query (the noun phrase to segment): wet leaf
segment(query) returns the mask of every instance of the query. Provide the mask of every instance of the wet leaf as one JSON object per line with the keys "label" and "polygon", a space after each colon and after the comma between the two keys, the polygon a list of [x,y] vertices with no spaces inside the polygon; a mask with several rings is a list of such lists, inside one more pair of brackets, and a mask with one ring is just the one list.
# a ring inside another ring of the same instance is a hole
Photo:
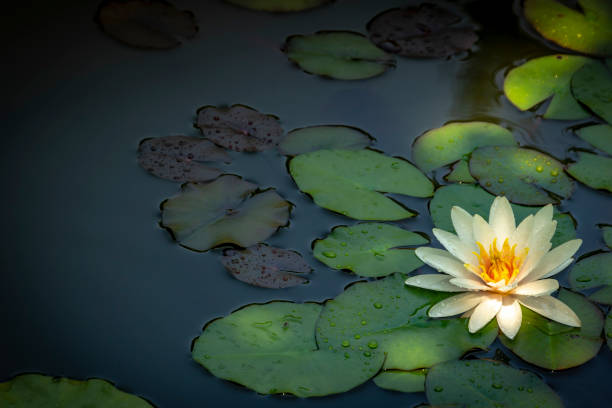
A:
{"label": "wet leaf", "polygon": [[580,11],[568,7],[558,0],[526,0],[524,4],[525,15],[530,24],[545,38],[565,48],[588,54],[604,56],[612,54],[612,4],[607,0],[578,0]]}
{"label": "wet leaf", "polygon": [[562,288],[559,294],[558,298],[572,309],[578,316],[582,323],[582,328],[575,328],[552,321],[522,306],[522,322],[521,327],[514,340],[510,340],[502,334],[500,338],[503,344],[521,358],[537,366],[552,370],[565,369],[581,365],[593,358],[598,352],[602,343],[601,333],[603,326],[603,315],[599,309],[581,295]]}
{"label": "wet leaf", "polygon": [[462,18],[454,12],[438,5],[427,3],[423,3],[416,7],[398,8],[385,11],[377,15],[368,23],[367,28],[370,38],[374,44],[388,52],[404,56],[413,57],[444,58],[470,49],[479,38],[472,27],[458,26]]}
{"label": "wet leaf", "polygon": [[293,156],[318,150],[329,149],[358,150],[369,146],[373,139],[369,134],[360,129],[348,126],[340,125],[326,125],[322,126],[312,126],[293,130],[287,133],[286,137],[279,143],[279,149],[283,155]]}
{"label": "wet leaf", "polygon": [[411,287],[404,285],[405,274],[393,274],[383,279],[369,282],[359,282],[350,286],[340,295],[326,303],[318,322],[316,331],[317,343],[329,345],[333,350],[363,351],[369,353],[386,353],[385,370],[390,369],[408,371],[429,367],[437,363],[459,357],[469,350],[476,348],[487,348],[497,337],[497,326],[493,321],[474,335],[468,332],[466,319],[457,318],[445,319],[431,319],[427,317],[427,310],[433,305],[450,294]]}
{"label": "wet leaf", "polygon": [[414,255],[414,248],[398,248],[428,244],[429,240],[418,234],[395,226],[379,223],[363,223],[348,227],[337,227],[324,239],[315,241],[313,251],[316,258],[330,267],[337,269],[349,269],[359,276],[372,277],[380,277],[396,272],[408,273],[424,264]]}
{"label": "wet leaf", "polygon": [[588,63],[593,63],[591,59],[579,56],[557,54],[532,59],[524,64],[510,70],[504,81],[504,92],[511,103],[521,110],[529,109],[552,97],[543,117],[549,119],[557,119],[570,120],[587,118],[591,115],[584,110],[574,98],[571,92],[570,85],[571,79],[575,72]]}
{"label": "wet leaf", "polygon": [[53,407],[72,408],[153,408],[151,404],[143,399],[120,390],[107,381],[99,379],[91,379],[84,381],[49,376],[38,374],[23,374],[0,384],[0,406],[7,408],[49,408]]}
{"label": "wet leaf", "polygon": [[574,178],[592,188],[597,189],[603,189],[612,192],[612,159],[610,158],[580,151],[576,162],[569,165],[566,171]]}
{"label": "wet leaf", "polygon": [[612,305],[612,253],[608,252],[604,253],[599,253],[582,259],[574,266],[569,275],[569,280],[572,288],[576,290],[582,290],[602,287],[600,289],[589,296],[589,299],[595,302]]}
{"label": "wet leaf", "polygon": [[192,357],[215,376],[241,384],[261,394],[290,393],[300,397],[322,396],[347,391],[366,381],[378,372],[384,359],[382,353],[365,356],[360,351],[319,349],[313,335],[316,322],[322,309],[321,305],[311,303],[301,304],[277,301],[261,305],[257,304],[244,307],[223,318],[214,320],[206,325],[202,334],[193,343]]}
{"label": "wet leaf", "polygon": [[97,20],[105,33],[117,40],[128,45],[140,48],[165,49],[173,48],[181,44],[180,38],[192,38],[197,33],[198,29],[193,13],[176,9],[173,5],[165,1],[129,0],[125,1],[111,0],[103,3],[98,10]]}
{"label": "wet leaf", "polygon": [[295,273],[308,273],[313,270],[305,261],[299,253],[281,248],[270,247],[266,245],[260,244],[242,250],[228,249],[224,251],[221,261],[224,267],[237,279],[255,286],[270,288],[284,288],[309,283],[305,277],[295,275]]}
{"label": "wet leaf", "polygon": [[464,183],[474,183],[478,181],[473,178],[469,170],[469,165],[467,160],[461,159],[453,165],[451,170],[444,178],[447,182]]}
{"label": "wet leaf", "polygon": [[606,335],[607,343],[610,349],[612,350],[612,311],[608,313],[605,323],[605,328],[604,328]]}
{"label": "wet leaf", "polygon": [[[495,197],[476,185],[450,185],[439,187],[436,191],[429,205],[429,209],[434,225],[438,228],[455,233],[450,215],[452,206],[459,206],[471,214],[480,214],[486,221],[489,216],[489,210],[493,202]],[[575,225],[572,216],[568,213],[560,213],[555,207],[553,218],[557,223],[556,231],[552,239],[553,248],[576,237]],[[516,220],[517,225],[526,217],[531,214],[535,214],[540,208],[511,204]]]}
{"label": "wet leaf", "polygon": [[611,155],[612,155],[612,125],[600,124],[601,125],[596,125],[584,127],[577,130],[576,133],[579,137],[586,141],[595,147]]}
{"label": "wet leaf", "polygon": [[437,168],[454,162],[461,159],[478,147],[498,145],[516,145],[517,143],[510,131],[496,124],[484,122],[459,122],[450,123],[439,128],[433,129],[418,137],[413,144],[412,155],[415,164],[424,171],[428,172]]}
{"label": "wet leaf", "polygon": [[373,379],[374,383],[381,388],[396,391],[409,393],[410,392],[423,392],[425,389],[425,377],[428,369],[419,369],[411,371],[389,370],[383,371],[375,377]]}
{"label": "wet leaf", "polygon": [[287,224],[291,205],[271,189],[256,193],[257,186],[232,175],[224,175],[209,183],[186,183],[182,185],[181,192],[176,196],[168,199],[161,203],[162,217],[161,225],[169,230],[177,241],[184,247],[198,251],[204,251],[222,244],[234,244],[244,247],[248,247],[266,239],[280,227]]}
{"label": "wet leaf", "polygon": [[263,114],[254,109],[244,105],[234,105],[228,108],[205,106],[198,109],[195,126],[200,129],[206,138],[223,147],[231,150],[253,152],[267,150],[276,147],[283,135],[283,131],[276,116],[268,114]]}
{"label": "wet leaf", "polygon": [[207,181],[215,179],[223,173],[219,170],[197,162],[204,161],[220,161],[229,162],[230,158],[225,151],[206,139],[183,136],[168,136],[170,137],[150,138],[140,141],[138,159],[139,165],[150,173],[158,177],[178,182],[193,181]]}
{"label": "wet leaf", "polygon": [[575,183],[564,173],[563,164],[550,156],[535,150],[524,148],[491,146],[476,149],[472,154],[469,164],[471,173],[483,188],[495,195],[504,195],[514,203],[529,205],[543,205],[549,203],[557,203],[558,199],[549,193],[565,198],[571,196]]}
{"label": "wet leaf", "polygon": [[556,393],[537,376],[527,371],[515,369],[503,363],[485,360],[468,360],[464,361],[451,361],[439,364],[430,369],[426,379],[426,392],[428,400],[434,406],[456,406],[475,408],[501,408],[530,407],[563,408],[562,400]]}
{"label": "wet leaf", "polygon": [[253,10],[272,12],[294,12],[306,10],[317,7],[330,2],[331,0],[225,0],[226,2]]}
{"label": "wet leaf", "polygon": [[[584,66],[573,75],[572,79],[571,86],[574,97],[588,107],[595,113],[612,125],[612,74],[606,66],[600,63],[591,63]],[[612,18],[610,22],[612,25]],[[612,35],[612,28],[610,32]]]}
{"label": "wet leaf", "polygon": [[287,37],[284,50],[289,60],[295,63],[303,70],[308,73],[344,80],[351,80],[364,79],[380,75],[396,64],[394,58],[372,44],[366,37],[359,33],[344,31],[322,31],[309,35],[296,35]]}
{"label": "wet leaf", "polygon": [[368,149],[356,151],[340,150],[321,150],[296,156],[289,163],[289,170],[300,190],[311,195],[317,205],[335,211],[352,218],[366,220],[398,220],[413,216],[415,214],[379,192],[385,192],[403,194],[418,197],[427,197],[433,193],[433,184],[418,169],[406,161],[398,158],[393,158]]}
{"label": "wet leaf", "polygon": [[602,225],[599,227],[601,227],[605,244],[610,248],[612,248],[612,226],[608,225]]}

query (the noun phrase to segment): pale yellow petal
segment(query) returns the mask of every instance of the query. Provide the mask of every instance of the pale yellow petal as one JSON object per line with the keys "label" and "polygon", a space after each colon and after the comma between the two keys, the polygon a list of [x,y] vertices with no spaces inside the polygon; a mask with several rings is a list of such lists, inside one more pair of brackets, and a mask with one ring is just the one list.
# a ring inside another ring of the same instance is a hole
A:
{"label": "pale yellow petal", "polygon": [[451,210],[451,219],[456,233],[460,240],[467,245],[474,245],[473,228],[473,217],[466,211],[460,207],[454,205]]}
{"label": "pale yellow petal", "polygon": [[406,285],[418,287],[433,290],[445,292],[463,292],[466,290],[462,288],[449,283],[449,280],[453,277],[448,275],[442,274],[423,274],[425,275],[420,275],[409,277],[405,282]]}
{"label": "pale yellow petal", "polygon": [[543,207],[535,214],[534,219],[534,232],[537,232],[548,225],[552,222],[553,212],[553,207],[551,204],[547,204],[547,205]]}
{"label": "pale yellow petal", "polygon": [[475,241],[480,242],[487,251],[496,236],[490,226],[480,215],[476,214],[473,218],[473,232]]}
{"label": "pale yellow petal", "polygon": [[549,295],[555,291],[559,288],[559,284],[557,280],[553,279],[544,279],[520,284],[511,292],[517,295],[536,296]]}
{"label": "pale yellow petal", "polygon": [[497,319],[498,325],[503,334],[510,339],[514,339],[520,328],[522,321],[522,313],[520,305],[516,298],[509,296],[504,296],[502,305],[497,315]]}
{"label": "pale yellow petal", "polygon": [[542,275],[542,279],[550,277],[555,275],[559,273],[568,267],[574,260],[574,258],[569,258],[569,259],[543,276]]}
{"label": "pale yellow petal", "polygon": [[516,228],[514,215],[509,202],[506,197],[496,197],[490,208],[489,223],[498,241],[503,243],[506,238],[509,238]]}
{"label": "pale yellow petal", "polygon": [[469,246],[459,239],[456,235],[440,229],[434,228],[432,231],[435,236],[442,245],[454,256],[464,263],[473,264],[477,264],[478,261],[476,255],[472,252],[476,250],[476,246]]}
{"label": "pale yellow petal", "polygon": [[454,285],[460,287],[465,289],[463,290],[481,290],[486,291],[490,289],[489,287],[482,282],[482,280],[478,280],[474,278],[454,278],[450,279],[450,283]]}
{"label": "pale yellow petal", "polygon": [[483,295],[482,292],[467,292],[469,293],[464,293],[450,297],[439,302],[432,307],[431,308],[428,313],[430,317],[444,317],[456,315],[464,312],[475,307],[487,295]]}
{"label": "pale yellow petal", "polygon": [[529,238],[532,233],[534,221],[533,215],[529,215],[523,220],[511,235],[509,241],[510,246],[516,245],[516,250],[518,253],[522,252],[527,245]]}
{"label": "pale yellow petal", "polygon": [[581,322],[578,316],[569,307],[559,300],[551,296],[541,296],[537,297],[525,296],[517,296],[520,303],[524,306],[545,317],[563,324],[574,327],[581,327]]}
{"label": "pale yellow petal", "polygon": [[470,333],[475,333],[483,327],[493,319],[501,308],[502,303],[501,296],[497,294],[490,294],[485,297],[475,308],[470,317],[468,328]]}
{"label": "pale yellow petal", "polygon": [[469,277],[474,275],[474,273],[466,269],[463,263],[454,257],[447,251],[440,249],[428,247],[418,247],[415,252],[418,258],[431,267],[439,271],[455,277]]}
{"label": "pale yellow petal", "polygon": [[558,246],[542,257],[535,267],[519,280],[517,277],[517,281],[531,282],[539,279],[550,272],[551,272],[568,261],[578,250],[582,243],[582,239],[573,239],[575,240],[568,241]]}

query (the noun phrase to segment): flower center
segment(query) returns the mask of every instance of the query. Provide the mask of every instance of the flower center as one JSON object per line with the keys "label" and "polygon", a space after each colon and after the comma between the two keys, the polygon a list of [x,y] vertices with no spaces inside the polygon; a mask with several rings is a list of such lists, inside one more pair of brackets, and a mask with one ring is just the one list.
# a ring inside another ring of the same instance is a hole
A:
{"label": "flower center", "polygon": [[528,248],[526,248],[519,254],[515,254],[516,244],[511,247],[506,237],[501,249],[502,250],[498,250],[495,238],[491,244],[488,253],[480,242],[477,242],[480,252],[479,254],[474,252],[478,259],[479,263],[478,267],[476,271],[487,283],[499,283],[503,280],[505,285],[512,283],[518,274],[520,267],[528,254]]}

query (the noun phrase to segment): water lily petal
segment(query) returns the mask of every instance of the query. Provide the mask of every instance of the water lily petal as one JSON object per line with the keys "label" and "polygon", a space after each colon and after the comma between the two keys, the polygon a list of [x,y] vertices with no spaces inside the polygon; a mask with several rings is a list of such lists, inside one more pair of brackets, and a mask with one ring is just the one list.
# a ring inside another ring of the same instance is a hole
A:
{"label": "water lily petal", "polygon": [[473,264],[477,264],[478,261],[473,252],[476,248],[467,245],[459,239],[456,235],[440,229],[434,228],[432,231],[434,235],[445,248],[454,256],[464,263]]}
{"label": "water lily petal", "polygon": [[490,207],[489,223],[495,234],[498,241],[503,243],[506,238],[509,238],[516,228],[514,214],[509,202],[506,197],[501,197],[497,196]]}
{"label": "water lily petal", "polygon": [[478,331],[494,318],[500,309],[502,304],[502,297],[497,294],[488,294],[476,307],[471,315],[468,325],[469,332],[474,333]]}
{"label": "water lily petal", "polygon": [[474,273],[466,269],[463,263],[454,257],[447,251],[440,249],[428,247],[418,247],[415,252],[418,258],[431,267],[439,271],[455,277],[466,278],[474,275]]}
{"label": "water lily petal", "polygon": [[459,239],[467,245],[474,246],[475,243],[473,233],[473,219],[472,215],[460,207],[454,205],[451,210],[451,221]]}
{"label": "water lily petal", "polygon": [[547,204],[547,205],[543,207],[535,214],[534,219],[534,233],[536,233],[543,228],[552,222],[553,212],[553,207],[551,204]]}
{"label": "water lily petal", "polygon": [[444,317],[456,315],[464,312],[475,307],[477,305],[487,296],[481,292],[467,292],[469,293],[464,293],[450,297],[439,302],[432,307],[431,308],[428,313],[430,317]]}
{"label": "water lily petal", "polygon": [[576,253],[582,243],[582,239],[575,239],[566,242],[553,249],[553,250],[544,255],[534,268],[519,280],[517,277],[517,282],[523,280],[527,282],[538,280],[564,263]]}
{"label": "water lily petal", "polygon": [[549,295],[555,291],[559,288],[559,284],[557,280],[553,279],[543,279],[522,284],[515,288],[512,293],[517,295],[536,296]]}
{"label": "water lily petal", "polygon": [[533,231],[534,219],[534,215],[529,215],[524,219],[514,231],[511,235],[509,239],[509,244],[512,246],[516,245],[517,252],[522,252],[526,246],[529,238]]}
{"label": "water lily petal", "polygon": [[519,331],[522,321],[522,313],[520,305],[517,299],[511,296],[504,296],[502,305],[497,315],[497,319],[498,325],[503,334],[510,339],[513,339]]}
{"label": "water lily petal", "polygon": [[448,275],[442,274],[425,274],[423,275],[418,275],[410,277],[405,281],[405,285],[413,286],[433,290],[445,292],[464,292],[465,290],[448,282],[453,277]]}
{"label": "water lily petal", "polygon": [[477,280],[472,278],[450,278],[450,283],[456,286],[469,290],[489,290],[488,286]]}
{"label": "water lily petal", "polygon": [[563,324],[574,327],[581,327],[581,322],[578,316],[564,303],[554,297],[545,295],[545,296],[534,297],[530,296],[517,296],[520,303],[524,306],[545,317]]}
{"label": "water lily petal", "polygon": [[495,237],[493,230],[489,224],[479,215],[475,214],[473,218],[473,232],[475,241],[480,242],[487,251]]}
{"label": "water lily petal", "polygon": [[533,235],[529,240],[528,246],[529,250],[527,257],[523,264],[521,265],[519,274],[515,280],[520,281],[528,275],[548,252],[552,246],[550,238],[546,239],[550,231],[553,231],[556,226],[556,221],[553,221],[553,223],[547,227],[538,234]]}
{"label": "water lily petal", "polygon": [[550,277],[555,275],[562,271],[570,265],[574,260],[573,256],[567,260],[552,270],[541,277],[542,279]]}

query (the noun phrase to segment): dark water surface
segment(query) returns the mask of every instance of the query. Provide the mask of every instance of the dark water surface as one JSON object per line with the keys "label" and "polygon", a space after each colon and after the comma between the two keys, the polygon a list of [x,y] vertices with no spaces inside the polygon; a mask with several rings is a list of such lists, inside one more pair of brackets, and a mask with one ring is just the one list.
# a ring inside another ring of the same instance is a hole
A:
{"label": "dark water surface", "polygon": [[[190,344],[206,322],[246,304],[277,299],[322,301],[337,295],[355,276],[326,268],[311,256],[310,243],[337,225],[355,222],[317,207],[295,187],[285,168],[285,159],[276,152],[231,155],[236,159],[226,169],[264,187],[272,186],[295,205],[290,225],[269,239],[270,244],[299,250],[316,269],[310,285],[284,290],[267,290],[248,286],[230,277],[220,265],[217,252],[195,253],[176,245],[158,225],[160,201],[177,193],[179,185],[151,177],[136,165],[136,147],[141,138],[178,134],[197,135],[192,123],[198,106],[241,103],[280,117],[285,130],[316,124],[344,124],[362,128],[377,138],[376,149],[409,159],[411,142],[421,133],[452,120],[486,119],[509,125],[518,132],[521,144],[537,147],[561,159],[573,156],[568,148],[588,146],[566,129],[576,122],[545,121],[514,109],[498,90],[504,71],[514,62],[554,52],[521,31],[510,1],[479,1],[468,4],[473,16],[483,27],[477,53],[450,61],[398,59],[397,68],[379,77],[363,81],[333,81],[306,74],[291,65],[278,49],[286,36],[330,29],[365,31],[365,23],[378,12],[408,3],[404,1],[345,0],[305,13],[278,15],[252,12],[215,1],[175,1],[177,7],[193,10],[201,27],[197,38],[172,51],[141,51],[125,47],[103,35],[93,21],[97,1],[63,2],[62,6],[39,1],[16,2],[1,16],[6,33],[2,110],[3,147],[0,176],[5,193],[2,202],[3,224],[0,334],[0,382],[27,371],[76,378],[101,377],[115,382],[120,388],[144,396],[160,408],[235,406],[270,407],[413,406],[426,401],[424,393],[404,394],[380,390],[371,381],[348,393],[322,398],[266,397],[214,377],[190,359]],[[568,407],[601,407],[610,405],[612,354],[605,344],[596,358],[578,368],[552,374],[512,357],[511,364],[537,372],[561,395]],[[604,247],[596,223],[612,223],[611,196],[577,184],[575,194],[560,207],[577,218],[577,235],[585,241],[578,255]],[[427,211],[428,200],[407,197],[400,200],[421,214],[401,224],[412,230],[430,233],[432,223]],[[477,354],[490,356],[503,347],[496,341],[490,352]],[[565,271],[560,277],[562,286],[567,284]]]}

